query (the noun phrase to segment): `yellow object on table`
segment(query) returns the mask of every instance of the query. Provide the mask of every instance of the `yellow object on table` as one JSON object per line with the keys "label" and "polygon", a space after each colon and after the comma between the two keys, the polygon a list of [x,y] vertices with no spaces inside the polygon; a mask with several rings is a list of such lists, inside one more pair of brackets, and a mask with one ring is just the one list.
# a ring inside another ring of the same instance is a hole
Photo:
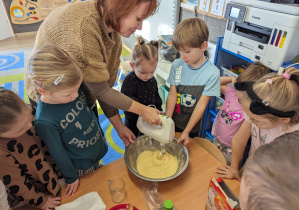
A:
{"label": "yellow object on table", "polygon": [[171,154],[167,152],[163,153],[163,155],[162,152],[158,151],[145,151],[139,154],[138,158],[137,159],[137,169],[139,173],[143,176],[151,178],[156,179],[166,178],[171,176],[174,175],[178,168],[178,161],[176,157]]}

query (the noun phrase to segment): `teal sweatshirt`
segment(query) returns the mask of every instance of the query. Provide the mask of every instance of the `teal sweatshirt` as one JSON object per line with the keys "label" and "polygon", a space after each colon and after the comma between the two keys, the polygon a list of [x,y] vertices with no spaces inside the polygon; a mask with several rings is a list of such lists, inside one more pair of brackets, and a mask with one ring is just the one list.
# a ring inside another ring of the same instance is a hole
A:
{"label": "teal sweatshirt", "polygon": [[98,162],[108,151],[108,147],[100,128],[97,119],[92,110],[88,106],[84,91],[81,87],[79,90],[79,96],[72,102],[65,104],[49,104],[39,101],[36,113],[35,126],[36,131],[49,148],[49,151],[59,168],[68,184],[72,183],[78,179],[78,174],[77,170],[84,170],[88,169]]}

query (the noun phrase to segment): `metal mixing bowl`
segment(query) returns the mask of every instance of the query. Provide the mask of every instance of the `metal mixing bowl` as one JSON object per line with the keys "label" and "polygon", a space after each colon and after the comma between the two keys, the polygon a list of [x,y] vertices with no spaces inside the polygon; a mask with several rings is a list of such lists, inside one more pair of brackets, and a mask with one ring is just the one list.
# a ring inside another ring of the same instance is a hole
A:
{"label": "metal mixing bowl", "polygon": [[169,144],[165,144],[166,153],[167,152],[177,157],[178,163],[178,168],[175,174],[169,177],[164,178],[156,179],[151,178],[140,175],[137,170],[137,159],[140,153],[141,153],[148,150],[153,151],[159,150],[161,149],[160,142],[157,141],[152,139],[147,136],[143,135],[144,136],[141,136],[136,139],[134,144],[130,144],[126,149],[125,151],[124,158],[126,164],[128,168],[133,174],[142,179],[149,181],[167,181],[172,179],[180,175],[187,168],[189,161],[189,154],[187,148],[182,144],[178,144],[176,138],[172,140]]}

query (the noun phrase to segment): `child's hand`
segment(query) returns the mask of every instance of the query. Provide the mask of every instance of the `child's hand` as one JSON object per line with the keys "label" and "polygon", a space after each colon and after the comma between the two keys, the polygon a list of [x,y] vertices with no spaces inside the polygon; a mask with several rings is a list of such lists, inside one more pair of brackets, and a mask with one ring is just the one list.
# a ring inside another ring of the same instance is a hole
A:
{"label": "child's hand", "polygon": [[177,143],[179,143],[183,142],[184,145],[187,145],[189,142],[189,134],[184,132],[182,132],[182,134]]}
{"label": "child's hand", "polygon": [[234,85],[236,82],[236,78],[235,77],[231,77],[231,86],[234,87]]}
{"label": "child's hand", "polygon": [[46,210],[50,210],[55,209],[55,207],[59,206],[61,203],[61,197],[55,197],[49,196],[47,201],[46,204],[43,204],[45,205],[41,207],[41,209]]}
{"label": "child's hand", "polygon": [[222,165],[225,167],[217,167],[218,170],[214,172],[217,174],[219,174],[218,178],[230,179],[234,179],[234,178],[239,180],[240,182],[240,179],[239,170],[226,165]]}
{"label": "child's hand", "polygon": [[123,126],[122,129],[117,130],[117,132],[119,136],[123,141],[126,147],[131,143],[134,143],[134,141],[136,138],[136,137],[130,129],[125,126]]}
{"label": "child's hand", "polygon": [[64,194],[66,197],[67,199],[69,196],[73,196],[76,192],[79,185],[79,177],[76,181],[70,184],[67,184],[66,186],[66,190]]}

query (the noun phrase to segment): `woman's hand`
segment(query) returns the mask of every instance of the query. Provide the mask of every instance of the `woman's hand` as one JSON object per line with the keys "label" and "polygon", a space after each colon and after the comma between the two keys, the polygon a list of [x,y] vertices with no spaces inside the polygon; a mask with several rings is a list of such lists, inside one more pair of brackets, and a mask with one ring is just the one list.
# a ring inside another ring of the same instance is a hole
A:
{"label": "woman's hand", "polygon": [[76,192],[78,188],[79,184],[79,177],[76,181],[70,184],[66,184],[66,190],[64,194],[66,197],[67,199],[69,196],[73,196]]}
{"label": "woman's hand", "polygon": [[41,209],[46,210],[50,210],[55,209],[55,207],[59,206],[61,203],[61,197],[55,197],[49,196],[47,201],[46,204],[43,205]]}
{"label": "woman's hand", "polygon": [[189,133],[183,131],[181,136],[177,142],[178,143],[184,142],[182,143],[185,145],[187,145],[189,142],[190,137],[189,139]]}
{"label": "woman's hand", "polygon": [[230,179],[234,179],[234,178],[239,180],[240,182],[240,179],[239,170],[229,166],[225,165],[222,166],[224,167],[217,167],[218,170],[214,172],[217,174],[219,174],[218,178]]}
{"label": "woman's hand", "polygon": [[144,108],[140,116],[148,123],[150,124],[161,125],[162,125],[162,123],[159,116],[157,115],[162,114],[162,112],[154,108],[148,106],[144,106]]}

